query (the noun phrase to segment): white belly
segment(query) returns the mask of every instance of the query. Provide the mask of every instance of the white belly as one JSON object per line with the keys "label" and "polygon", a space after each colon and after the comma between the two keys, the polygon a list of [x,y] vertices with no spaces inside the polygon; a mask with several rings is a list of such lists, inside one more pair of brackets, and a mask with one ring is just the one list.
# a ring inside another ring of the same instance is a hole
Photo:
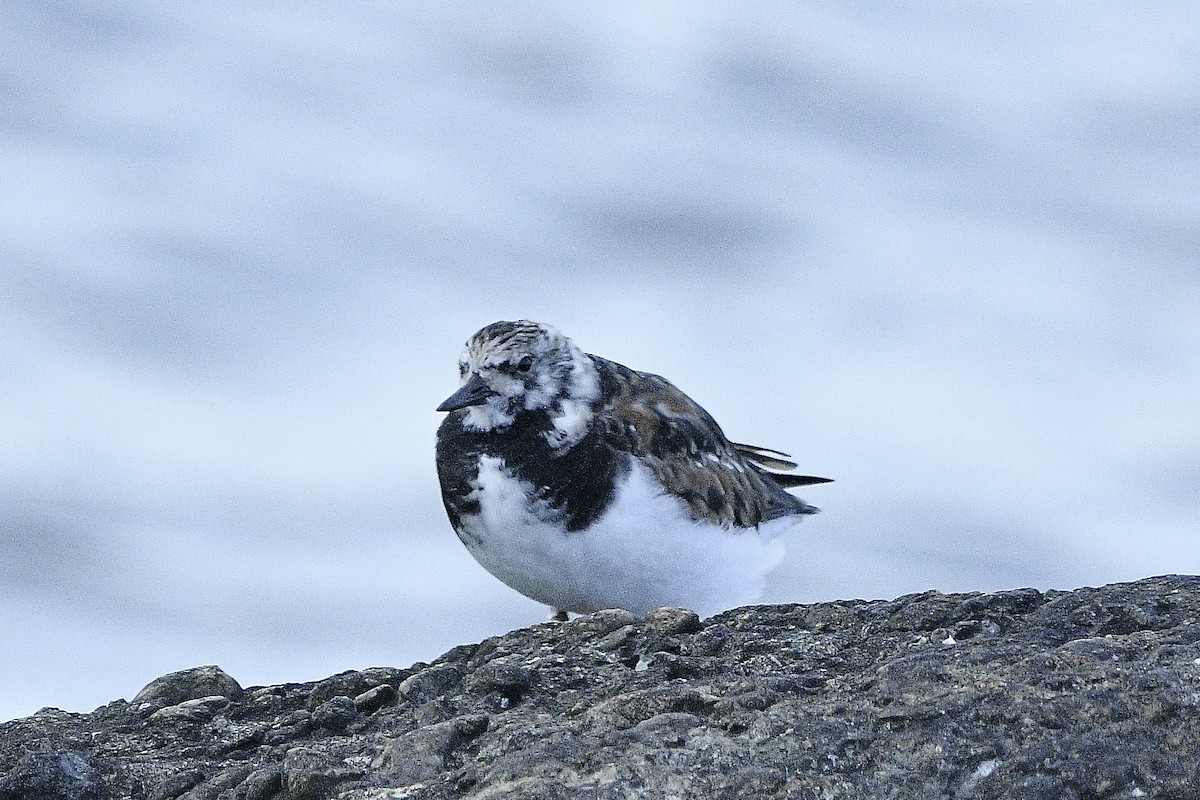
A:
{"label": "white belly", "polygon": [[514,478],[497,457],[483,456],[481,460],[475,497],[480,503],[480,514],[462,517],[461,535],[470,552],[487,570],[516,590],[556,609],[585,613],[607,608],[623,608],[638,614],[663,606],[685,607],[707,615],[758,600],[766,574],[783,556],[783,543],[774,536],[797,521],[794,517],[767,522],[759,529],[728,529],[691,519],[682,500],[663,492],[648,469],[636,461],[610,507],[590,528],[568,533],[562,526],[541,520],[528,506],[532,486]]}

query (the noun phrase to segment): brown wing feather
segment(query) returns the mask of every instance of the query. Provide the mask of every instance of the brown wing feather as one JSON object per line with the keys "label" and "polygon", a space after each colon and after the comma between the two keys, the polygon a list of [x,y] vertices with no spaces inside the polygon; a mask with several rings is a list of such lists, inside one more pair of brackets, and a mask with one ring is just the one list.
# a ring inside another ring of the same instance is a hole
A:
{"label": "brown wing feather", "polygon": [[605,379],[607,400],[603,413],[610,421],[604,437],[613,447],[629,452],[651,468],[667,490],[683,498],[694,518],[729,527],[753,527],[764,521],[794,514],[816,511],[788,493],[765,467],[796,466],[779,458],[783,453],[731,443],[711,416],[669,381],[656,375],[635,371],[592,355]]}
{"label": "brown wing feather", "polygon": [[737,443],[730,444],[744,458],[764,468],[787,471],[796,468],[797,464],[791,461],[789,455],[782,452],[756,446]]}

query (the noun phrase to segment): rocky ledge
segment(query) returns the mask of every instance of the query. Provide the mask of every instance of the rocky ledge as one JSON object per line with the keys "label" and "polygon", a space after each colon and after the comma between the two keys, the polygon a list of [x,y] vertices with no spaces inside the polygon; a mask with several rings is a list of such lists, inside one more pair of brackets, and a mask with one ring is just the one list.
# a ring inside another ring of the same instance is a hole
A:
{"label": "rocky ledge", "polygon": [[1200,790],[1200,577],[1169,576],[1092,589],[947,595],[931,592],[886,601],[744,607],[701,622],[690,612],[665,608],[640,619],[621,611],[600,612],[565,623],[546,623],[454,649],[430,664],[342,673],[322,681],[244,689],[215,666],[160,677],[129,702],[117,700],[87,715],[50,710],[0,726],[0,800],[190,800],[516,798],[1174,798],[1195,800]]}

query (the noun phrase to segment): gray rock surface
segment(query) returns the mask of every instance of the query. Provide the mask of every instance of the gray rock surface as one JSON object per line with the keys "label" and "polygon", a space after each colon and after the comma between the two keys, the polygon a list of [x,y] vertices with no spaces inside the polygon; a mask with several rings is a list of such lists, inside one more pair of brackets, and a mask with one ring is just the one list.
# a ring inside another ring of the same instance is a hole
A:
{"label": "gray rock surface", "polygon": [[640,619],[621,611],[600,612],[566,623],[547,623],[451,650],[432,664],[344,673],[319,682],[246,689],[213,666],[157,679],[132,702],[116,701],[86,715],[50,710],[0,726],[0,800],[275,800],[433,800],[437,798],[902,798],[1090,800],[1094,798],[1200,798],[1200,577],[1167,576],[1089,590],[948,595],[931,592],[885,601],[746,607],[701,622],[690,612],[665,608]]}

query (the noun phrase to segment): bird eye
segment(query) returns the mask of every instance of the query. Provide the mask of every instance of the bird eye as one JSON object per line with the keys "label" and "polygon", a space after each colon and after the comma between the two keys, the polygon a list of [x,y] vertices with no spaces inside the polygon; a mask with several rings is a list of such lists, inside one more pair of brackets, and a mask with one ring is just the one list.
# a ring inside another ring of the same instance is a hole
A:
{"label": "bird eye", "polygon": [[532,366],[533,361],[532,357],[527,355],[520,360],[516,366],[518,371],[523,372],[529,372]]}

